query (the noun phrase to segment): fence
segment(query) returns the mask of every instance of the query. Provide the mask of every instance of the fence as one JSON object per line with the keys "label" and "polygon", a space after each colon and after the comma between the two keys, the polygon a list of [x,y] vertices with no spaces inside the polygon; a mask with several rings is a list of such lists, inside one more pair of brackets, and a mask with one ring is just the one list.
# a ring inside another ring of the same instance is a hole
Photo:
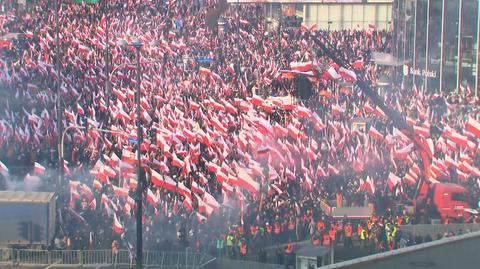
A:
{"label": "fence", "polygon": [[[44,250],[20,249],[0,249],[0,264],[27,265],[49,265],[54,264],[68,266],[83,266],[104,264],[125,265],[131,265],[136,262],[128,250],[119,250],[115,256],[111,250],[54,250],[50,251]],[[161,268],[202,268],[215,259],[210,256],[193,252],[173,252],[145,251],[143,255],[143,264],[146,266],[153,266]]]}

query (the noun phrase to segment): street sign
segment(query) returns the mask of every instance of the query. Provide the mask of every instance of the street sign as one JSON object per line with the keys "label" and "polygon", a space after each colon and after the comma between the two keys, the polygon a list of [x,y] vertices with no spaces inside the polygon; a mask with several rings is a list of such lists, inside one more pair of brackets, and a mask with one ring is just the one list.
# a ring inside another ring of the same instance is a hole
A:
{"label": "street sign", "polygon": [[128,140],[130,142],[136,144],[138,144],[138,139],[137,139],[133,137],[129,137]]}

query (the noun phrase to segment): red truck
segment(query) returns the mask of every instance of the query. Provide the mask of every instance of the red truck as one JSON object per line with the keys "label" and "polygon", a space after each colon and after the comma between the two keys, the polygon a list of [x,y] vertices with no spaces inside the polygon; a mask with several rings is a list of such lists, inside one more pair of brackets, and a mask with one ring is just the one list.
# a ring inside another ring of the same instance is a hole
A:
{"label": "red truck", "polygon": [[425,208],[421,205],[426,205],[432,207],[437,211],[443,222],[450,221],[461,221],[466,220],[470,217],[470,213],[464,210],[470,208],[468,201],[468,190],[464,187],[460,185],[452,183],[441,183],[432,183],[427,189],[423,188],[415,202],[415,210],[422,210]]}

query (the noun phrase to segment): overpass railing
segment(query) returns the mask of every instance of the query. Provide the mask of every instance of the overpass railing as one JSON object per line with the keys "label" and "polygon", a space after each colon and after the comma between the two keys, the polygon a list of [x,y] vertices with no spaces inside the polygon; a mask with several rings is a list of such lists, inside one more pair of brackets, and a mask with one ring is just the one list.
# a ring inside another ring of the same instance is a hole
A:
{"label": "overpass railing", "polygon": [[[0,264],[23,265],[52,265],[52,264],[76,267],[81,266],[111,264],[116,265],[132,265],[136,263],[134,256],[127,250],[119,250],[116,254],[109,250],[50,250],[16,249],[0,249]],[[153,266],[163,268],[196,268],[200,269],[216,259],[208,255],[194,252],[172,252],[150,251],[145,251],[143,255],[143,264],[146,266]]]}

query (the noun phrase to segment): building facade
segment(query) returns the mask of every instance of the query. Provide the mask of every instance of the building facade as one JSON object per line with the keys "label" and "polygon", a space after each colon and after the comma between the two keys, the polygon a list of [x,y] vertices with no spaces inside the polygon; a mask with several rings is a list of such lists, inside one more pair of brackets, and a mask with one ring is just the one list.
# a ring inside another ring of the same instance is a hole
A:
{"label": "building facade", "polygon": [[228,0],[229,4],[244,3],[256,3],[263,4],[266,12],[265,16],[276,20],[282,16],[290,16],[295,15],[302,18],[304,23],[310,26],[317,23],[318,29],[328,29],[332,30],[353,29],[361,30],[369,28],[369,25],[375,25],[378,30],[390,29],[392,16],[392,6],[393,0]]}
{"label": "building facade", "polygon": [[415,85],[418,89],[423,88],[429,91],[441,91],[445,92],[456,91],[469,87],[476,96],[479,85],[479,34],[480,13],[479,0],[395,0],[393,5],[394,29],[396,36],[396,46],[394,50],[397,57],[405,63],[401,72],[404,77],[406,85],[411,86]]}

